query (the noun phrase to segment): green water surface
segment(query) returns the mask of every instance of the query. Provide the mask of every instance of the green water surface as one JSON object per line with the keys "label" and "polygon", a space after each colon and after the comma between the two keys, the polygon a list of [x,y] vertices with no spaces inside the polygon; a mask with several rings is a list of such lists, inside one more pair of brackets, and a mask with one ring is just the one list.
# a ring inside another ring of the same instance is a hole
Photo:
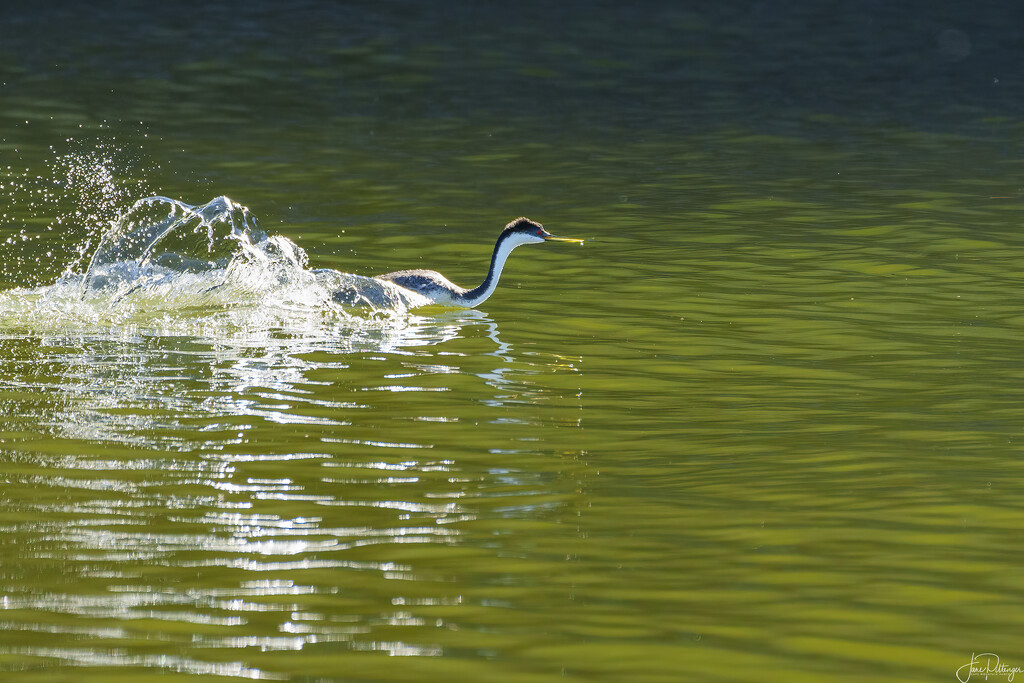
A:
{"label": "green water surface", "polygon": [[216,5],[181,13],[132,5],[20,15],[7,24],[0,145],[2,279],[8,288],[51,283],[68,268],[81,270],[104,225],[142,195],[160,193],[196,204],[227,194],[307,251],[311,266],[368,274],[409,267],[432,267],[467,287],[480,281],[498,229],[521,214],[586,244],[525,246],[510,258],[497,293],[475,312],[429,308],[389,322],[182,329],[194,310],[143,323],[6,323],[0,334],[0,669],[12,681],[271,680],[318,681],[951,681],[975,653],[997,653],[1008,666],[1024,666],[1024,517],[1021,198],[1024,122],[1002,90],[1020,82],[992,53],[1009,43],[999,19],[896,11],[889,6],[681,10],[671,7],[428,8],[424,5]]}

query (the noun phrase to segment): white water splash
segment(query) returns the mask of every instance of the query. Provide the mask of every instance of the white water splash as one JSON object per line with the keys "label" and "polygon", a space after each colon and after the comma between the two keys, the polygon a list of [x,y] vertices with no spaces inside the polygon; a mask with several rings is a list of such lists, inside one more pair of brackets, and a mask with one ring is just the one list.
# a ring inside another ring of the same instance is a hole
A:
{"label": "white water splash", "polygon": [[[0,269],[6,277],[13,280],[42,282],[47,273],[81,270],[102,235],[114,225],[126,207],[136,198],[152,192],[137,170],[141,161],[129,154],[116,141],[78,140],[69,137],[62,145],[50,147],[51,156],[46,159],[45,169],[41,171],[17,165],[18,150],[14,150],[14,162],[0,168],[0,204],[5,208],[0,213]],[[146,162],[147,168],[160,168],[157,164]]]}
{"label": "white water splash", "polygon": [[411,309],[429,303],[425,298],[384,281],[325,269],[309,270],[306,252],[282,235],[267,236],[248,209],[223,195],[199,207],[164,197],[149,197],[139,200],[104,233],[84,273],[68,272],[52,285],[0,292],[0,327],[39,329],[111,326],[150,329],[157,327],[164,333],[192,333],[213,329],[297,329],[356,318],[363,323],[401,318]]}

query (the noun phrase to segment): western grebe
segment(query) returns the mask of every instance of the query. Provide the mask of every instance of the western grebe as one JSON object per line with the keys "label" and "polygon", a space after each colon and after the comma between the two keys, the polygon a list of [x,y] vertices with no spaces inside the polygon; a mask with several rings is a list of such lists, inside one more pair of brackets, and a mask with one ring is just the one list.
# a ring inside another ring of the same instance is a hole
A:
{"label": "western grebe", "polygon": [[550,242],[565,242],[582,244],[584,240],[554,236],[547,232],[542,225],[527,218],[520,217],[507,224],[497,239],[491,258],[489,270],[483,282],[475,289],[466,289],[453,283],[435,270],[405,270],[374,276],[376,280],[387,281],[406,289],[416,292],[427,298],[433,303],[443,305],[452,305],[472,308],[486,300],[493,292],[497,284],[505,262],[512,250],[523,244]]}

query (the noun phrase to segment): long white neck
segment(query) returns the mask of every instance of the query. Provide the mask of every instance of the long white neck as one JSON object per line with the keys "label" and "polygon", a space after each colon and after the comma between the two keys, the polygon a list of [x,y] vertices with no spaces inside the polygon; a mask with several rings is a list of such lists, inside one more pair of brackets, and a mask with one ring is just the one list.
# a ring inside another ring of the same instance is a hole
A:
{"label": "long white neck", "polygon": [[504,265],[511,252],[519,245],[534,242],[529,238],[514,234],[499,240],[495,246],[491,259],[489,270],[485,279],[481,285],[458,296],[459,304],[469,307],[474,307],[484,302],[493,292],[497,285]]}

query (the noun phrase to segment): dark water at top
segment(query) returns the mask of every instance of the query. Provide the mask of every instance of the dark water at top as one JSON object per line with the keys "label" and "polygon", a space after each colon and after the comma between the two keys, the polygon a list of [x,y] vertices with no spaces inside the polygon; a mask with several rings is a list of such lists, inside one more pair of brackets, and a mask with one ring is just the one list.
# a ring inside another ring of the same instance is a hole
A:
{"label": "dark water at top", "polygon": [[[687,5],[334,3],[169,5],[80,3],[5,11],[0,31],[0,596],[0,668],[6,680],[725,681],[967,680],[970,663],[1024,667],[1020,530],[1024,518],[1021,182],[1023,130],[1020,13],[996,3],[762,3]],[[116,217],[154,193],[198,205],[227,194],[296,257],[236,274],[230,289],[146,287],[110,298],[68,295]],[[345,311],[325,304],[305,274],[320,267],[367,275],[410,267],[433,267],[463,286],[479,283],[499,227],[522,214],[587,244],[522,246],[511,258],[496,294],[477,310]]]}

